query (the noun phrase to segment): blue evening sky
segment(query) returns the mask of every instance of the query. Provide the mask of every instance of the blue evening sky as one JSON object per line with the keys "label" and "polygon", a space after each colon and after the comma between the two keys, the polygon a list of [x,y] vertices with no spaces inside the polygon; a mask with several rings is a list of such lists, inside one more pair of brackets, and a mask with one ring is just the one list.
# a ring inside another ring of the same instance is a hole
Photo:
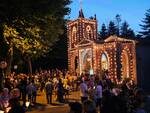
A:
{"label": "blue evening sky", "polygon": [[[94,16],[95,13],[97,15],[98,25],[99,25],[98,29],[99,31],[102,24],[102,23],[106,23],[104,24],[108,25],[109,21],[115,19],[116,14],[120,14],[123,22],[125,19],[129,24],[132,29],[137,33],[141,29],[139,25],[139,24],[143,23],[140,21],[145,17],[144,15],[146,11],[146,10],[150,8],[150,0],[82,0],[83,2],[82,8],[84,13],[84,16],[87,18],[91,17],[89,16]],[[80,9],[79,0],[72,0],[73,2],[68,6],[71,8],[71,12],[69,16],[66,17],[69,17],[71,19],[77,19],[79,10]]]}

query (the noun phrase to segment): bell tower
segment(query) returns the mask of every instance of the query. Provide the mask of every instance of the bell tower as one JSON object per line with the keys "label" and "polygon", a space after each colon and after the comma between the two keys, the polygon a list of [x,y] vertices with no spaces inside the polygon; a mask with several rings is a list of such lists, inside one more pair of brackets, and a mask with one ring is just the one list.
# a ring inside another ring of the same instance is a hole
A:
{"label": "bell tower", "polygon": [[82,8],[82,1],[80,1],[80,8],[78,18],[75,20],[71,20],[67,22],[67,28],[68,44],[68,66],[69,70],[77,71],[75,70],[79,69],[79,63],[78,65],[79,59],[79,49],[78,45],[82,42],[87,43],[89,43],[89,41],[96,41],[98,37],[97,34],[98,29],[97,31],[98,26],[97,22],[96,15],[94,17],[90,18],[89,19],[85,18]]}
{"label": "bell tower", "polygon": [[68,45],[70,49],[75,47],[79,42],[86,39],[89,40],[93,41],[97,40],[97,27],[98,27],[97,23],[96,14],[93,18],[87,19],[84,17],[84,14],[82,9],[80,9],[78,18],[76,20],[72,20],[67,23],[67,29],[68,41]]}

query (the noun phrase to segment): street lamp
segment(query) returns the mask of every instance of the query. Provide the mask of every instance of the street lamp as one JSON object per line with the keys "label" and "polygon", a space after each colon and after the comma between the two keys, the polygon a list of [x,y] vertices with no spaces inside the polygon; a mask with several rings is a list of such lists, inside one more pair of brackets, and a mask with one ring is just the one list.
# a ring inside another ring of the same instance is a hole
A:
{"label": "street lamp", "polygon": [[14,66],[15,75],[17,73],[17,69],[18,67],[19,66],[15,65]]}
{"label": "street lamp", "polygon": [[4,80],[3,82],[5,76],[4,71],[4,70],[7,66],[7,62],[5,61],[1,61],[0,63],[0,67],[2,70],[2,77],[0,77],[0,87],[3,88],[3,84]]}
{"label": "street lamp", "polygon": [[14,66],[15,71],[18,67],[17,65],[14,65]]}
{"label": "street lamp", "polygon": [[2,69],[3,73],[2,73],[4,76],[4,70],[7,66],[7,62],[5,61],[1,61],[0,64],[0,68]]}

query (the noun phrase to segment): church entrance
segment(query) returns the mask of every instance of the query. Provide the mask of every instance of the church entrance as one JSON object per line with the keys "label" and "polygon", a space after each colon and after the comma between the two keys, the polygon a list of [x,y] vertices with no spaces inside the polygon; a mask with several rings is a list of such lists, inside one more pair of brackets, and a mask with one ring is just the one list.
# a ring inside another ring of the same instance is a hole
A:
{"label": "church entrance", "polygon": [[103,52],[101,59],[101,66],[103,71],[106,70],[108,70],[109,66],[107,55],[104,53]]}
{"label": "church entrance", "polygon": [[108,78],[108,75],[109,63],[107,55],[104,53],[101,55],[101,64],[102,76],[103,80],[104,79]]}
{"label": "church entrance", "polygon": [[79,50],[79,55],[80,59],[79,57],[80,61],[80,75],[81,73],[88,74],[92,74],[93,70],[92,72],[93,68],[92,63],[92,49],[90,48],[86,48],[88,49],[83,49]]}
{"label": "church entrance", "polygon": [[74,68],[77,74],[78,70],[78,57],[76,55],[74,62]]}

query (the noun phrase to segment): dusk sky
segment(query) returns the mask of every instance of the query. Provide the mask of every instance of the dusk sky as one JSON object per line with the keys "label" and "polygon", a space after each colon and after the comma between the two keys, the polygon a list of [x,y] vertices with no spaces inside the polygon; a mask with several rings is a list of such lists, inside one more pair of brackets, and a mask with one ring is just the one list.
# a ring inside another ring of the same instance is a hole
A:
{"label": "dusk sky", "polygon": [[[95,13],[97,16],[97,18],[99,27],[99,31],[102,24],[102,23],[106,23],[104,24],[108,25],[109,21],[115,19],[116,14],[120,14],[123,22],[125,19],[129,24],[130,26],[136,33],[141,29],[139,25],[139,24],[143,23],[140,21],[145,17],[144,15],[146,11],[146,10],[150,8],[150,0],[82,0],[83,2],[82,8],[84,13],[85,18],[89,18],[90,16],[94,16]],[[71,8],[71,14],[67,17],[70,17],[70,19],[77,19],[79,10],[80,9],[79,0],[71,0],[73,1],[69,7]]]}

